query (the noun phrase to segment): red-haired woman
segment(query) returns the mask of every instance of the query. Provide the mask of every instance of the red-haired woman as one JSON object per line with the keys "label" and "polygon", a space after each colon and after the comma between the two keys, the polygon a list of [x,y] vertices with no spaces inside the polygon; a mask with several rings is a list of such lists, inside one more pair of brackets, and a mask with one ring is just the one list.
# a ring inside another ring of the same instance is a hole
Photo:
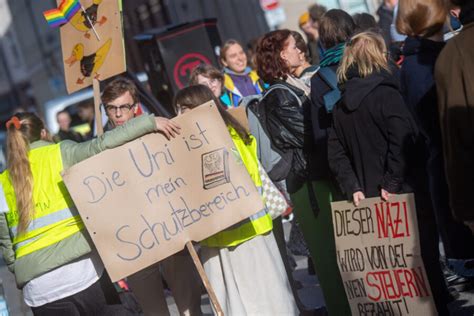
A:
{"label": "red-haired woman", "polygon": [[337,265],[334,237],[330,206],[331,192],[335,191],[333,186],[322,180],[327,178],[328,170],[323,170],[314,165],[315,157],[310,110],[311,102],[303,91],[285,82],[288,77],[295,69],[301,65],[300,51],[297,47],[295,39],[289,30],[278,30],[266,34],[261,40],[257,49],[257,62],[258,74],[263,80],[271,85],[265,97],[259,105],[266,114],[266,127],[273,146],[285,157],[291,162],[286,178],[287,188],[295,207],[297,218],[310,251],[323,292],[328,312],[332,315],[350,315],[350,310]]}

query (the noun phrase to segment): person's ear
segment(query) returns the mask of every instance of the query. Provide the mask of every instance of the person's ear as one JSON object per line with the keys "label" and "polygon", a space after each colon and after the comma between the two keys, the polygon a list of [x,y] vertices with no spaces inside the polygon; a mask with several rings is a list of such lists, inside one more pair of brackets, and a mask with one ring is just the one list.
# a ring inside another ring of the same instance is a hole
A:
{"label": "person's ear", "polygon": [[101,107],[101,112],[103,111],[107,117],[107,118],[111,118],[109,116],[109,113],[106,109],[104,104],[102,104]]}
{"label": "person's ear", "polygon": [[134,111],[133,112],[135,117],[138,111],[138,106],[139,106],[137,102],[134,107]]}
{"label": "person's ear", "polygon": [[222,63],[224,67],[228,67],[228,63],[222,58],[221,59],[221,63]]}
{"label": "person's ear", "polygon": [[283,61],[287,62],[287,55],[285,50],[283,50],[280,52],[280,56],[283,60]]}
{"label": "person's ear", "polygon": [[301,62],[305,62],[306,61],[306,57],[305,53],[304,53],[300,51],[299,56],[299,58]]}

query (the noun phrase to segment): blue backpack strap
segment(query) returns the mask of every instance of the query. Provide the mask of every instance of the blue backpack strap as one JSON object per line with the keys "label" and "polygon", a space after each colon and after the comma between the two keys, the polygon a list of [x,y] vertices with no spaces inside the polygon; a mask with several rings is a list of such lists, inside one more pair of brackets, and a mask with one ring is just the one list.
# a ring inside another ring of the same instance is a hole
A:
{"label": "blue backpack strap", "polygon": [[327,113],[331,113],[334,107],[341,97],[341,93],[337,85],[337,77],[336,72],[329,67],[321,67],[318,72],[325,83],[330,86],[331,90],[323,96],[324,103]]}

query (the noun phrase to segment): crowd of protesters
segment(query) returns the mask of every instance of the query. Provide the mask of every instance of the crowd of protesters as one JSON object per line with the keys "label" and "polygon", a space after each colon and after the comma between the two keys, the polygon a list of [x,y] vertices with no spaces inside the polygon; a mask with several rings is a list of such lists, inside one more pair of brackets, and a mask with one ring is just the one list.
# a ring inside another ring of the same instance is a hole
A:
{"label": "crowd of protesters", "polygon": [[[438,314],[449,315],[449,304],[463,291],[474,288],[474,209],[469,192],[474,186],[474,76],[474,0],[384,0],[377,12],[378,18],[366,13],[351,15],[342,10],[313,5],[298,19],[301,33],[285,29],[269,32],[254,42],[251,57],[237,40],[228,40],[221,47],[219,57],[221,68],[200,64],[191,73],[188,86],[175,95],[173,107],[177,116],[209,101],[215,101],[235,147],[257,189],[262,193],[262,172],[282,190],[294,212],[290,241],[299,245],[286,244],[282,226],[282,215],[272,219],[267,207],[244,221],[201,241],[199,251],[204,268],[225,315],[350,315],[351,311],[338,267],[330,202],[349,199],[357,206],[363,199],[375,197],[388,201],[396,194],[414,193],[421,254]],[[169,315],[164,289],[164,280],[171,291],[181,315],[201,315],[201,285],[188,253],[183,251],[130,276],[121,286],[132,293],[137,307],[121,302],[88,235],[83,223],[61,179],[61,171],[104,150],[116,147],[150,132],[159,132],[171,140],[181,132],[174,120],[143,113],[135,83],[119,76],[108,83],[102,93],[103,110],[108,119],[103,136],[82,135],[70,129],[71,117],[66,110],[56,114],[60,129],[53,139],[39,117],[29,112],[16,113],[7,123],[8,168],[0,177],[0,246],[5,260],[34,315]],[[308,256],[308,266],[314,269],[324,296],[325,307],[317,310],[307,310],[298,296],[298,285],[292,277],[292,252]],[[267,140],[256,131],[246,129],[227,109],[247,106],[247,113],[258,111]],[[83,105],[80,110],[86,124],[92,126],[94,107]],[[274,164],[267,163],[276,155],[280,159]]]}

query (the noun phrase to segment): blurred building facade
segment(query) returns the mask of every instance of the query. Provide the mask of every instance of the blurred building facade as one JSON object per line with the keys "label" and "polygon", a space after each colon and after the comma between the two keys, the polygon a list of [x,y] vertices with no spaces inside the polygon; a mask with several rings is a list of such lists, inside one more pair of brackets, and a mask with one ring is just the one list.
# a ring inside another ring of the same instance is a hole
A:
{"label": "blurred building facade", "polygon": [[[46,101],[65,95],[66,91],[64,83],[61,47],[58,29],[50,28],[41,13],[56,6],[56,0],[0,0],[0,59],[0,122],[2,124],[15,107],[36,107],[39,111]],[[269,30],[259,0],[123,0],[125,38],[128,68],[133,71],[143,70],[140,60],[140,54],[133,38],[148,29],[213,17],[218,18],[222,39],[235,38],[245,43]]]}
{"label": "blurred building facade", "polygon": [[0,35],[0,67],[3,68],[0,74],[0,121],[4,121],[7,116],[17,107],[27,108],[34,107],[39,100],[45,100],[65,92],[62,77],[62,65],[60,65],[61,57],[59,40],[56,31],[44,26],[44,21],[41,12],[50,8],[54,1],[15,0],[0,0],[0,19],[2,24],[2,31]]}

